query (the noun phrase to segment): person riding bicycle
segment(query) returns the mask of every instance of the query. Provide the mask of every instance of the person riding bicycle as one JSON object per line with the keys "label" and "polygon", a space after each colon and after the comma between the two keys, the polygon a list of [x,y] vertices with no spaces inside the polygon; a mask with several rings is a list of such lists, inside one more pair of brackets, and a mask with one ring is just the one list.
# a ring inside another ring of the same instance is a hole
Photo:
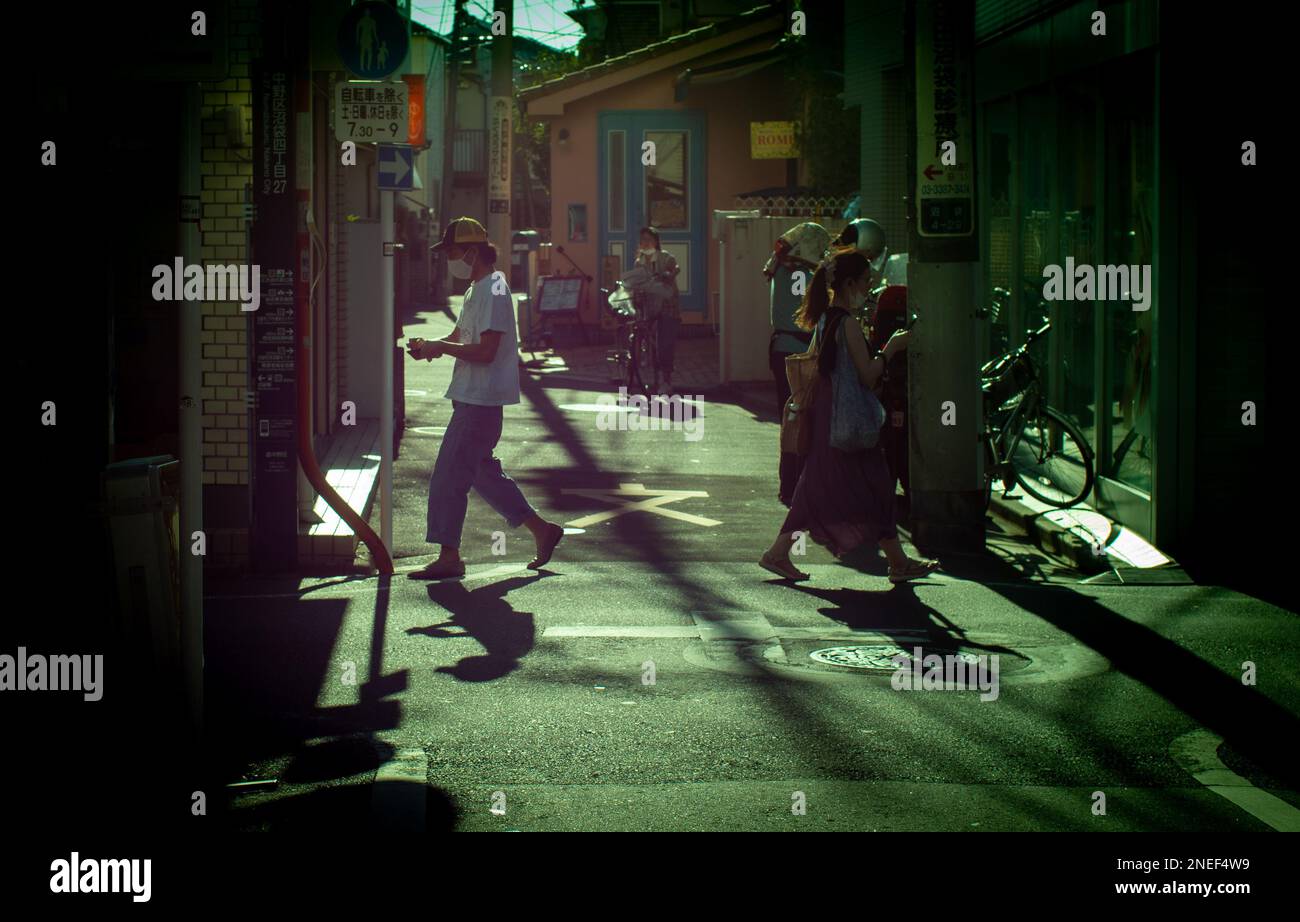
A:
{"label": "person riding bicycle", "polygon": [[647,320],[655,325],[657,332],[657,364],[663,393],[670,394],[672,389],[671,380],[673,371],[675,342],[680,323],[680,299],[676,279],[680,269],[674,256],[661,249],[659,231],[648,225],[640,229],[640,246],[634,267],[646,269],[650,280],[640,287],[635,296]]}

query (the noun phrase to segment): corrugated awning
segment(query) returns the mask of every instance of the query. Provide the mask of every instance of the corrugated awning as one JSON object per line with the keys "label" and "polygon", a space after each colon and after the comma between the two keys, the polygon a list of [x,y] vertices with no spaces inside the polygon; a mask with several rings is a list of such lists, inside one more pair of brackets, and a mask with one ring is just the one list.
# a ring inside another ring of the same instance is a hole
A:
{"label": "corrugated awning", "polygon": [[764,51],[716,64],[695,68],[687,68],[676,77],[674,84],[674,97],[677,102],[685,100],[691,86],[698,86],[722,83],[743,77],[785,59],[789,50],[789,45],[783,42],[779,42],[770,48]]}

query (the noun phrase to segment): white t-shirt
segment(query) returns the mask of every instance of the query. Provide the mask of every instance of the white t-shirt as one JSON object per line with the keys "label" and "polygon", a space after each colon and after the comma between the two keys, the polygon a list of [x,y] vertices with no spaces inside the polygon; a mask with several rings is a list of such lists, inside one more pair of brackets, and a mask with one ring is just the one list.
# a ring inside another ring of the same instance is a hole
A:
{"label": "white t-shirt", "polygon": [[[456,358],[451,383],[444,397],[466,403],[490,406],[512,405],[520,402],[518,343],[513,302],[503,275],[498,271],[470,284],[466,292],[461,313],[456,326],[461,344],[478,344],[484,331],[498,331],[502,334],[496,355],[491,363],[475,363]],[[505,293],[493,294],[494,286]]]}

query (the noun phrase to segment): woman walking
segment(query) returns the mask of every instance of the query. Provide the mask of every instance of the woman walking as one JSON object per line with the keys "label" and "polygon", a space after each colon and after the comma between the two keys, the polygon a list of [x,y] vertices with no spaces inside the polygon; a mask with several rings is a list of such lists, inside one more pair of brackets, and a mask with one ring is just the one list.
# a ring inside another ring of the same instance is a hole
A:
{"label": "woman walking", "polygon": [[924,576],[939,568],[936,561],[910,559],[903,550],[897,535],[893,479],[881,446],[850,453],[831,446],[832,377],[837,360],[850,360],[863,387],[874,388],[889,359],[906,348],[910,333],[898,330],[878,353],[868,344],[860,326],[851,315],[867,297],[872,277],[869,260],[860,252],[848,249],[835,251],[817,268],[796,318],[801,328],[816,330],[814,344],[820,349],[818,393],[812,405],[812,446],[801,473],[788,514],[773,545],[760,557],[760,566],[789,580],[805,580],[809,575],[794,567],[788,555],[798,532],[804,532],[839,558],[868,540],[880,545],[889,562],[889,581],[898,583]]}
{"label": "woman walking", "polygon": [[426,542],[441,545],[438,560],[409,575],[413,578],[434,579],[463,576],[466,570],[458,552],[470,488],[479,494],[513,529],[524,524],[535,538],[536,556],[527,566],[536,570],[547,562],[564,534],[563,526],[541,519],[493,454],[503,430],[503,406],[520,403],[519,362],[513,302],[503,277],[493,270],[497,254],[481,224],[471,218],[459,218],[449,224],[441,242],[430,249],[447,254],[449,270],[454,277],[471,280],[456,327],[446,339],[430,342],[413,338],[409,346],[411,357],[431,359],[450,354],[456,360],[446,397],[452,400],[453,412],[442,441],[429,485]]}

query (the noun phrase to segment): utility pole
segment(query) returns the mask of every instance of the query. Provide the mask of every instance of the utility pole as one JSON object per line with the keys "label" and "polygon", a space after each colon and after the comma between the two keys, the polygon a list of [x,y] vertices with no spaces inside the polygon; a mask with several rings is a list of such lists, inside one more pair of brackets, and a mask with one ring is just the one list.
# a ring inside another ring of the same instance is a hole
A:
{"label": "utility pole", "polygon": [[973,70],[974,0],[907,0],[905,45],[909,83],[909,308],[918,318],[908,347],[912,540],[924,550],[983,550],[984,544],[982,405],[975,343],[980,342],[978,322],[979,247],[974,210],[975,160]]}
{"label": "utility pole", "polygon": [[460,72],[461,34],[466,0],[455,0],[449,57],[450,63],[447,87],[447,102],[445,109],[443,177],[438,215],[439,235],[444,232],[450,220],[451,192],[454,175],[454,147],[459,77]]}
{"label": "utility pole", "polygon": [[511,251],[511,226],[513,113],[512,0],[494,0],[494,10],[490,29],[492,37],[491,52],[491,80],[488,195],[489,205],[487,232],[508,272],[508,262]]}
{"label": "utility pole", "polygon": [[[179,373],[182,398],[179,409],[180,472],[179,545],[180,625],[181,661],[191,725],[200,733],[203,728],[203,560],[191,552],[192,535],[203,530],[202,333],[201,304],[183,303],[179,312]],[[198,83],[186,81],[182,93],[182,129],[179,164],[181,207],[180,244],[185,265],[202,265],[202,250],[199,223],[201,211],[201,166],[202,152],[200,118],[201,96]]]}

